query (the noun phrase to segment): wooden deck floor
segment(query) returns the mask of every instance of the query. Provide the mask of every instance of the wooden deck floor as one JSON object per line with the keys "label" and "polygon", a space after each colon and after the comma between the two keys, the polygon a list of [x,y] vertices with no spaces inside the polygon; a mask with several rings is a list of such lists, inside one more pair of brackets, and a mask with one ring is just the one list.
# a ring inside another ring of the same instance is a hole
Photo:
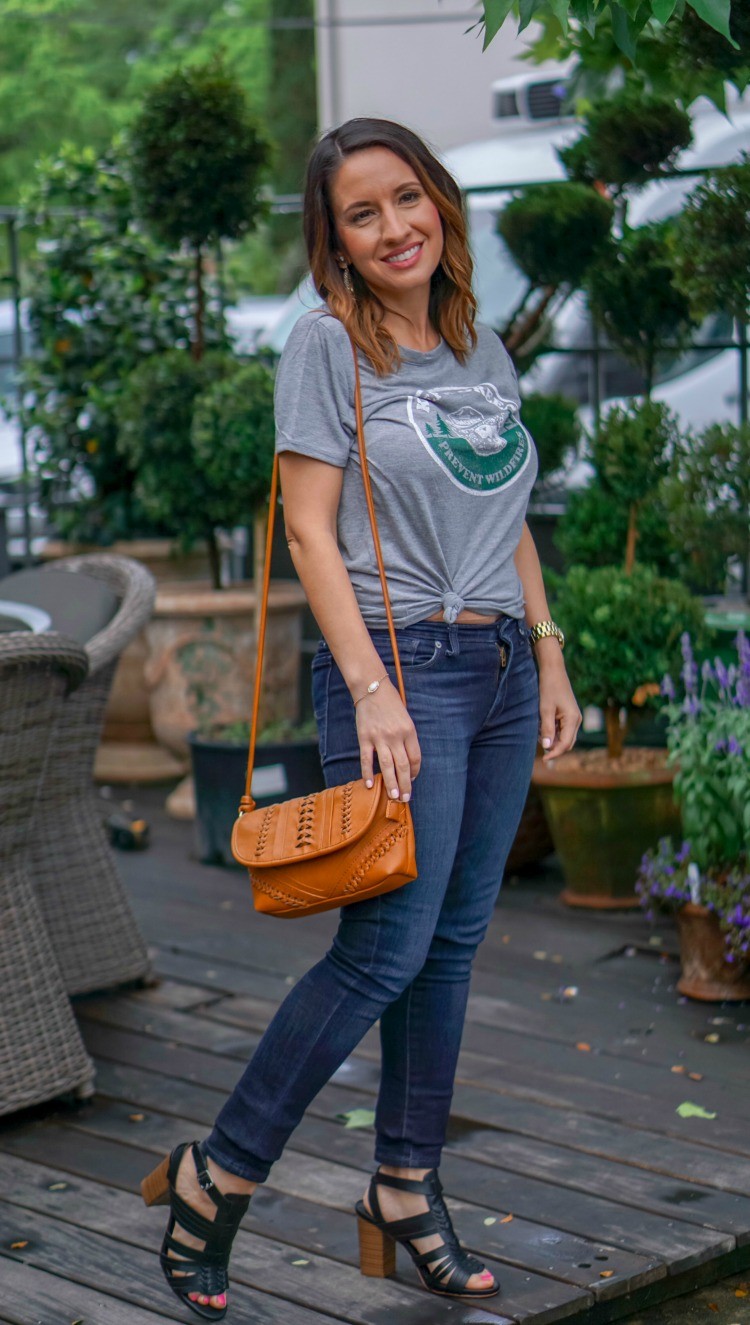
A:
{"label": "wooden deck floor", "polygon": [[[449,1320],[455,1325],[603,1325],[750,1266],[750,1129],[748,1125],[750,1008],[687,1004],[675,994],[674,938],[668,925],[654,934],[638,914],[586,914],[567,910],[557,900],[560,881],[553,866],[509,882],[477,964],[455,1095],[451,1136],[441,1171],[463,1241],[484,1257],[503,1284],[500,1296],[478,1307],[425,1295],[405,1254],[394,1281],[363,1280],[357,1269],[353,1209],[371,1165],[371,1129],[345,1127],[342,1114],[373,1107],[378,1071],[378,1039],[373,1031],[315,1101],[267,1185],[256,1195],[234,1251],[231,1320],[266,1325],[430,1325]],[[149,852],[118,857],[153,952],[158,986],[76,1000],[76,1010],[98,1069],[97,1098],[80,1109],[58,1106],[5,1121],[0,1130],[0,1321],[21,1325],[150,1325],[189,1318],[164,1287],[156,1258],[165,1212],[145,1209],[137,1196],[140,1177],[174,1143],[204,1133],[288,986],[324,951],[334,920],[324,916],[289,925],[253,914],[243,873],[201,866],[189,858],[191,829],[165,819],[153,792],[139,801],[152,821],[153,844]],[[676,1109],[688,1100],[716,1117],[681,1118]],[[750,1319],[750,1298],[737,1302],[736,1325]]]}

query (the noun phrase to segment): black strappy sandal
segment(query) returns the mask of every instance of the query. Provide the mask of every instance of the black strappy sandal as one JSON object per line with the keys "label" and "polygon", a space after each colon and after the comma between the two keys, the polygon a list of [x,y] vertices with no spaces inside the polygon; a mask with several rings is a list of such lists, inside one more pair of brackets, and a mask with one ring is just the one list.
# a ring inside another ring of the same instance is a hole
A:
{"label": "black strappy sandal", "polygon": [[[160,1253],[160,1263],[168,1283],[178,1298],[203,1319],[217,1321],[225,1316],[228,1307],[216,1307],[191,1300],[189,1294],[194,1293],[209,1297],[218,1296],[227,1292],[229,1280],[227,1270],[233,1240],[250,1201],[250,1196],[221,1193],[211,1179],[201,1143],[181,1143],[141,1184],[142,1197],[148,1206],[160,1204],[170,1205],[170,1216]],[[200,1188],[210,1197],[217,1210],[214,1220],[209,1220],[192,1208],[176,1191],[176,1180],[182,1156],[190,1146]],[[189,1234],[204,1241],[204,1247],[199,1250],[179,1241],[174,1235],[176,1224]]]}
{"label": "black strappy sandal", "polygon": [[[500,1286],[496,1281],[491,1288],[466,1290],[469,1279],[487,1267],[460,1246],[442,1196],[442,1187],[436,1169],[431,1169],[422,1181],[398,1178],[377,1171],[372,1177],[368,1194],[372,1213],[368,1212],[362,1200],[357,1205],[361,1274],[371,1277],[386,1277],[394,1274],[396,1265],[395,1242],[401,1243],[409,1253],[415,1265],[424,1288],[438,1295],[483,1298],[498,1294]],[[429,1207],[426,1212],[398,1220],[387,1221],[383,1219],[377,1192],[377,1186],[388,1186],[402,1191],[425,1196]],[[423,1253],[418,1251],[411,1240],[437,1235],[442,1236],[443,1244]]]}

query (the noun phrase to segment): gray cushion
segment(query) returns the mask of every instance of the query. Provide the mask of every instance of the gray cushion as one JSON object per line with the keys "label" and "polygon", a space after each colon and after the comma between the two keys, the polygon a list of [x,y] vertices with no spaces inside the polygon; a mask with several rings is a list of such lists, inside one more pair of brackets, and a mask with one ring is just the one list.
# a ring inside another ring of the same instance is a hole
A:
{"label": "gray cushion", "polygon": [[113,591],[101,581],[83,573],[54,570],[29,569],[16,572],[0,581],[0,599],[24,603],[41,608],[50,614],[52,629],[72,638],[81,645],[85,645],[111,621],[118,610],[119,600]]}

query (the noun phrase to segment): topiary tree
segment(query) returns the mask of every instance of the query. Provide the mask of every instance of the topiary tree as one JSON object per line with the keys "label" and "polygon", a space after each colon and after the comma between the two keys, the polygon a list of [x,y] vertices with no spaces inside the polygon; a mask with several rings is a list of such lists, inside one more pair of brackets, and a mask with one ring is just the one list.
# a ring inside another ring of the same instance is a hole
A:
{"label": "topiary tree", "polygon": [[730,313],[738,323],[747,324],[750,320],[750,154],[744,153],[739,163],[718,169],[707,175],[690,196],[678,220],[673,243],[673,263],[676,282],[699,314],[720,310]]}
{"label": "topiary tree", "polygon": [[[660,489],[680,440],[677,423],[665,406],[648,400],[630,408],[610,410],[592,447],[594,478],[589,490],[572,503],[570,520],[587,541],[587,564],[571,566],[557,588],[555,608],[564,631],[566,622],[576,638],[569,665],[579,702],[600,705],[605,711],[609,755],[615,757],[621,750],[627,729],[620,724],[620,710],[633,708],[636,694],[657,693],[665,650],[673,647],[686,627],[678,625],[681,611],[697,626],[703,618],[688,589],[676,580],[661,576],[653,566],[641,565],[636,558],[647,551],[640,541],[644,514],[651,522],[661,503]],[[666,561],[669,550],[652,531],[652,544]],[[560,538],[564,540],[569,521],[567,510],[561,521]],[[583,536],[579,530],[587,515],[590,522]],[[620,534],[619,550],[613,543],[614,529]],[[605,551],[617,564],[605,566]]]}
{"label": "topiary tree", "polygon": [[[605,242],[611,228],[613,213],[612,203],[585,185],[556,183],[530,186],[507,204],[498,217],[497,229],[515,261],[530,283],[525,294],[501,335],[510,354],[526,347],[533,333],[541,324],[551,302],[559,289],[565,298],[573,290],[579,287],[590,264]],[[539,296],[529,316],[522,318],[528,303],[534,294]]]}
{"label": "topiary tree", "polygon": [[263,212],[261,185],[268,158],[268,148],[250,112],[241,86],[216,59],[208,64],[179,70],[166,77],[146,95],[143,107],[130,132],[132,178],[137,206],[146,225],[161,241],[175,246],[185,244],[192,250],[194,277],[194,331],[191,353],[199,360],[205,349],[204,257],[207,247],[225,238],[237,238],[248,232]]}
{"label": "topiary tree", "polygon": [[196,400],[191,432],[192,452],[209,485],[206,515],[213,526],[229,528],[252,521],[254,532],[254,566],[257,612],[260,613],[266,522],[264,516],[270,489],[275,442],[274,401],[274,376],[267,366],[256,360],[239,367],[226,377],[213,383]]}
{"label": "topiary tree", "polygon": [[560,394],[543,395],[536,392],[524,397],[522,401],[522,415],[524,423],[534,438],[539,460],[539,479],[543,478],[561,467],[567,453],[575,451],[581,438],[581,425],[578,416],[576,401]]}
{"label": "topiary tree", "polygon": [[[750,319],[750,155],[744,153],[740,162],[711,172],[692,193],[679,219],[674,241],[674,263],[675,279],[697,316],[712,311],[728,312],[735,321],[739,352],[739,410],[743,444],[750,446],[750,438],[744,426],[748,423],[749,405],[748,323]],[[750,594],[750,560],[746,559],[743,566],[743,586],[746,594]],[[745,507],[745,519],[750,522],[750,503]],[[743,464],[750,465],[750,450]]]}
{"label": "topiary tree", "polygon": [[580,182],[606,184],[614,197],[620,198],[626,189],[641,186],[656,178],[672,167],[679,152],[690,146],[693,137],[690,116],[670,98],[644,93],[642,89],[626,86],[607,98],[596,103],[585,113],[583,133],[571,146],[558,150],[558,155],[569,177]]}
{"label": "topiary tree", "polygon": [[662,485],[662,494],[670,535],[682,552],[692,582],[705,593],[723,589],[728,558],[736,557],[744,570],[750,563],[750,424],[739,427],[726,424],[711,426],[697,437],[687,434],[680,439],[670,475]]}
{"label": "topiary tree", "polygon": [[119,446],[137,472],[136,491],[146,510],[186,546],[200,539],[206,540],[214,589],[221,589],[220,564],[217,530],[248,523],[268,494],[274,450],[273,375],[260,361],[243,366],[225,354],[210,350],[199,361],[179,349],[144,361],[127,379],[119,409]]}
{"label": "topiary tree", "polygon": [[695,321],[688,298],[674,283],[674,250],[671,242],[672,222],[660,222],[625,231],[619,239],[611,238],[589,269],[584,284],[593,316],[629,362],[643,373],[646,397],[651,393],[660,346],[666,341],[674,345],[684,341]]}
{"label": "topiary tree", "polygon": [[[669,99],[641,94],[629,87],[592,105],[585,118],[583,132],[576,142],[558,154],[571,180],[568,184],[534,185],[527,188],[502,211],[497,227],[518,266],[528,278],[529,287],[501,334],[509,351],[517,361],[535,348],[557,294],[562,304],[572,291],[585,285],[592,267],[606,271],[616,252],[608,242],[617,209],[621,231],[625,223],[625,197],[671,167],[677,153],[692,142],[690,117]],[[624,264],[646,263],[647,246],[622,239]],[[640,299],[629,308],[627,319],[619,317],[619,306],[612,315],[613,323],[640,322]],[[657,295],[665,303],[667,291],[662,280]],[[645,276],[660,278],[663,272],[647,270]],[[530,313],[525,313],[528,302],[536,295]],[[669,333],[676,334],[679,326],[668,326]]]}
{"label": "topiary tree", "polygon": [[118,413],[118,444],[120,451],[136,474],[136,493],[145,510],[187,548],[199,540],[206,539],[213,587],[220,588],[220,560],[213,515],[208,515],[210,486],[200,465],[196,465],[192,451],[191,430],[196,399],[213,381],[231,371],[234,362],[221,352],[209,351],[199,361],[179,348],[147,359],[130,374],[123,387]]}
{"label": "topiary tree", "polygon": [[[587,485],[568,494],[564,514],[555,532],[554,540],[567,565],[579,565],[592,568],[607,565],[621,566],[628,533],[629,508],[595,476]],[[639,563],[651,566],[662,576],[673,577],[678,565],[664,501],[660,490],[639,501],[637,553]],[[700,584],[691,582],[691,587],[699,591]]]}
{"label": "topiary tree", "polygon": [[664,405],[645,400],[641,405],[628,409],[612,408],[592,444],[592,457],[595,470],[603,488],[627,513],[627,528],[624,551],[624,568],[626,573],[631,573],[636,559],[636,546],[639,535],[639,516],[644,503],[655,496],[661,481],[668,473],[671,460],[680,442],[680,436],[677,420]]}

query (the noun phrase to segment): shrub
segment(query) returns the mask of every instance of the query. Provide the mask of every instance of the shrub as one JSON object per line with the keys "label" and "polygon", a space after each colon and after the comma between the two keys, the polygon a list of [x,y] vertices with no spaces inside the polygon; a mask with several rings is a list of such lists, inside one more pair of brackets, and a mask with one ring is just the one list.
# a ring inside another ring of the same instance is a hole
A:
{"label": "shrub", "polygon": [[662,578],[650,567],[635,565],[629,574],[616,566],[572,567],[560,581],[555,594],[554,614],[566,637],[566,663],[579,705],[596,705],[604,710],[607,724],[608,749],[612,758],[619,754],[625,734],[620,725],[620,709],[633,709],[636,692],[647,686],[656,694],[663,674],[674,668],[680,654],[680,638],[686,627],[701,637],[703,626],[703,611],[699,602],[677,581]]}

